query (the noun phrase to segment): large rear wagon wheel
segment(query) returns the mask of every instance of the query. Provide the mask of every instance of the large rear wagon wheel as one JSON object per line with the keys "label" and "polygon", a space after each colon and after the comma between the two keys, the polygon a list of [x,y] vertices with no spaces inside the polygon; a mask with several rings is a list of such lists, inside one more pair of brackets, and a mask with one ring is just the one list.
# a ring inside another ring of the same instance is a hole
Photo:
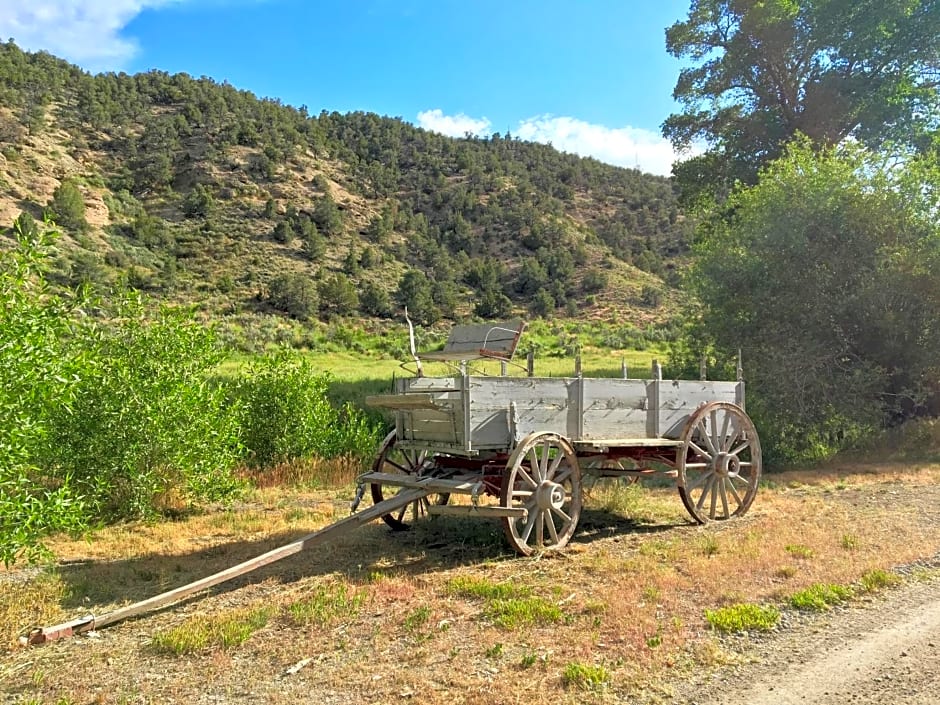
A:
{"label": "large rear wagon wheel", "polygon": [[755,498],[762,470],[761,447],[755,427],[743,409],[735,404],[723,402],[711,402],[702,406],[691,415],[681,435],[682,446],[677,450],[677,486],[683,503],[696,522],[704,524],[712,520],[724,520],[744,515]]}
{"label": "large rear wagon wheel", "polygon": [[502,481],[500,500],[501,506],[509,508],[526,508],[526,517],[503,517],[504,529],[510,545],[521,555],[530,555],[536,552],[560,549],[566,545],[574,533],[579,519],[582,503],[580,466],[574,450],[568,440],[556,434],[544,432],[529,434],[510,456]]}
{"label": "large rear wagon wheel", "polygon": [[[396,446],[396,432],[392,431],[385,438],[371,469],[373,473],[401,474],[416,477],[422,476],[429,468],[434,466],[434,454],[426,450],[403,449]],[[413,523],[428,516],[430,504],[446,505],[449,499],[449,494],[433,494],[411,503],[393,513],[382,515],[383,520],[393,531],[404,531],[410,529]],[[370,493],[375,505],[401,492],[403,488],[383,485],[379,483],[370,483]]]}

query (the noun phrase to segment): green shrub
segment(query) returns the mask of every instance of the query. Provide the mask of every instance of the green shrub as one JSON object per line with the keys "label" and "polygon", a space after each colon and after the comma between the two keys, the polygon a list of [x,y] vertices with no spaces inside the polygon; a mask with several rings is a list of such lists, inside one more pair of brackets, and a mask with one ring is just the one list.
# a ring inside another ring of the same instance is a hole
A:
{"label": "green shrub", "polygon": [[327,396],[330,378],[328,374],[315,372],[308,360],[298,354],[282,350],[256,359],[235,383],[234,395],[242,412],[241,437],[251,465],[258,467],[297,458],[311,457],[332,458],[345,455],[366,456],[373,452],[378,442],[380,429],[361,412],[348,404],[338,408],[332,405]]}
{"label": "green shrub", "polygon": [[0,253],[0,413],[0,560],[9,565],[19,557],[36,558],[42,553],[40,538],[51,531],[82,528],[85,524],[83,499],[69,476],[61,473],[50,476],[42,471],[43,460],[48,453],[50,428],[58,412],[70,408],[75,396],[75,378],[74,365],[65,345],[74,303],[49,295],[44,277],[52,236],[33,228],[25,229],[18,220],[13,229],[18,244],[16,248]]}
{"label": "green shrub", "polygon": [[194,320],[188,312],[165,307],[148,320],[139,302],[129,300],[121,305],[111,325],[89,322],[74,341],[74,353],[81,361],[75,399],[68,414],[59,414],[53,433],[55,466],[78,484],[99,517],[110,519],[153,515],[165,499],[218,499],[232,494],[238,487],[233,471],[241,455],[238,437],[239,414],[229,405],[224,389],[206,383],[207,376],[226,355],[210,330]]}

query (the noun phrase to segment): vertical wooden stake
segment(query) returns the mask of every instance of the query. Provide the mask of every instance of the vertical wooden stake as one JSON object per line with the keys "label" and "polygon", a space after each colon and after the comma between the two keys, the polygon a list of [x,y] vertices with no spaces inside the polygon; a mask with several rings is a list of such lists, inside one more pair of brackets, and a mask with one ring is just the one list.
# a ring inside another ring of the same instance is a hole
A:
{"label": "vertical wooden stake", "polygon": [[627,380],[628,376],[628,371],[627,364],[624,357],[621,361],[621,370],[622,378]]}
{"label": "vertical wooden stake", "polygon": [[529,350],[527,357],[527,377],[534,377],[534,350]]}
{"label": "vertical wooden stake", "polygon": [[575,356],[575,377],[582,377],[582,362],[580,353]]}

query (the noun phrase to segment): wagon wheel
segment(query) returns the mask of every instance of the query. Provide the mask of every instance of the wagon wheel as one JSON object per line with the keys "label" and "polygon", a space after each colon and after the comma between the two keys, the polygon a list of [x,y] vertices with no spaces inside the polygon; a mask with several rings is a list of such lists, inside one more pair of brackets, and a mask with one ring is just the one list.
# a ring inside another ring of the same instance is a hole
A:
{"label": "wagon wheel", "polygon": [[541,432],[528,435],[510,456],[502,481],[500,500],[501,506],[509,508],[524,507],[527,511],[527,517],[504,517],[503,522],[506,536],[512,547],[521,555],[529,555],[536,551],[560,549],[566,545],[576,529],[582,505],[581,484],[581,473],[577,457],[570,443],[558,434]]}
{"label": "wagon wheel", "polygon": [[697,522],[703,524],[711,520],[722,520],[744,515],[755,498],[761,473],[761,447],[755,427],[742,408],[732,403],[712,402],[702,406],[691,415],[681,435],[676,465],[678,490],[686,508]]}
{"label": "wagon wheel", "polygon": [[[392,431],[386,436],[370,471],[393,474],[403,474],[417,477],[433,465],[434,454],[428,451],[396,448],[396,432]],[[449,494],[433,494],[404,506],[394,514],[386,514],[382,516],[383,521],[395,531],[408,530],[413,522],[429,515],[428,508],[431,504],[446,505],[449,499]],[[382,483],[370,483],[370,491],[374,505],[386,499]],[[405,488],[396,488],[395,495]]]}

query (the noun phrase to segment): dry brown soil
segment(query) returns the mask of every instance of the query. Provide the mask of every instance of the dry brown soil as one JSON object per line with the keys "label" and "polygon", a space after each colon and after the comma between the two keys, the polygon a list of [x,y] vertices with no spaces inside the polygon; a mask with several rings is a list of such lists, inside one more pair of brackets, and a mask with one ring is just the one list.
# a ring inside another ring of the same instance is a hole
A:
{"label": "dry brown soil", "polygon": [[[15,635],[4,635],[0,649],[0,703],[433,703],[637,703],[714,705],[800,703],[933,703],[940,667],[940,581],[936,578],[940,531],[940,467],[831,468],[823,473],[775,475],[746,518],[705,528],[690,525],[673,488],[641,490],[615,509],[589,502],[578,535],[561,555],[520,559],[508,553],[497,523],[445,519],[413,532],[391,535],[379,522],[360,529],[317,554],[296,556],[180,605],[82,637],[35,648],[15,648]],[[209,516],[198,527],[132,526],[104,531],[88,542],[62,542],[56,552],[69,562],[58,569],[69,590],[61,605],[63,619],[89,611],[101,612],[184,583],[284,543],[330,520],[328,506],[341,515],[344,505],[334,497],[297,496]],[[153,637],[196,617],[261,606],[274,608],[277,615],[239,647],[211,647],[181,657],[154,650]],[[561,619],[505,628],[488,616],[485,602],[452,592],[456,579],[524,586],[561,610]],[[787,609],[786,596],[820,581],[851,585],[869,570],[893,569],[904,578],[901,586],[861,597],[819,616]],[[707,627],[704,610],[743,601],[779,605],[784,616],[773,633],[719,636]],[[286,617],[291,604],[337,582],[364,596],[361,607],[318,624],[300,626]],[[598,667],[605,681],[592,688],[565,677],[576,665]],[[28,572],[0,575],[5,582],[34,579]]]}

